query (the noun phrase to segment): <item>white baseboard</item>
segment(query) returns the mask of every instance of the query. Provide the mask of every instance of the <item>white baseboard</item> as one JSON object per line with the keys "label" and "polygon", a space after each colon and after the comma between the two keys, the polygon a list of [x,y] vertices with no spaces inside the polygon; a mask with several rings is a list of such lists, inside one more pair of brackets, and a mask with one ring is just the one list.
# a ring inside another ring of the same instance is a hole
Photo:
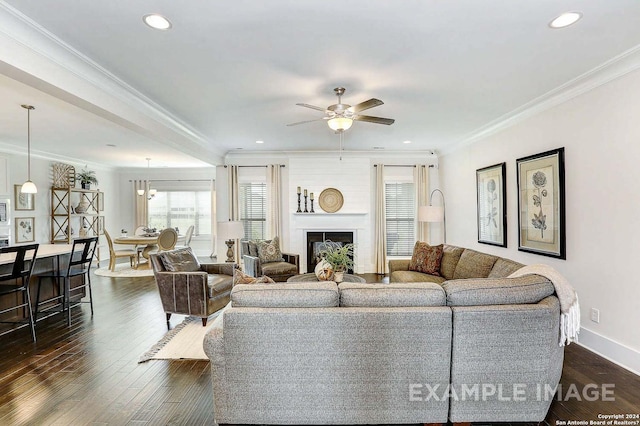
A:
{"label": "white baseboard", "polygon": [[640,376],[640,352],[585,328],[581,328],[579,338],[579,344],[589,350],[626,369]]}

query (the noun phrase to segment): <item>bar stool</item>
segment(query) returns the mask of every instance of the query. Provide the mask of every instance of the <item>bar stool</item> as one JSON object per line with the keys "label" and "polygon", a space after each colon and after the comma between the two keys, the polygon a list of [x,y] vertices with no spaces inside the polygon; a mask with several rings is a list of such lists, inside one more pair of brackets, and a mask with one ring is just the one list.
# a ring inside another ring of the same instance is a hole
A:
{"label": "bar stool", "polygon": [[[68,265],[66,270],[56,271],[51,274],[43,274],[39,275],[35,314],[37,319],[39,305],[62,299],[60,302],[46,310],[50,310],[61,304],[61,312],[67,311],[67,320],[69,327],[71,324],[71,292],[76,292],[88,287],[89,301],[79,301],[76,303],[89,303],[91,307],[91,313],[93,317],[92,293],[91,288],[90,269],[94,254],[98,241],[98,237],[92,237],[75,239],[70,253]],[[59,284],[61,278],[63,281],[62,295],[52,297],[40,303],[41,283],[43,278],[50,278],[54,280]],[[82,276],[82,284],[72,288],[70,287],[71,277]],[[82,249],[77,248],[82,245]]]}
{"label": "bar stool", "polygon": [[[4,254],[11,254],[15,253],[15,258],[11,267],[11,272],[7,274],[0,273],[0,295],[4,295],[14,293],[22,293],[22,299],[21,303],[16,302],[14,306],[1,310],[0,315],[7,313],[14,310],[24,309],[27,322],[21,321],[0,321],[3,323],[10,323],[23,324],[19,328],[30,326],[33,341],[36,342],[35,325],[34,316],[32,310],[29,289],[29,284],[34,266],[39,245],[38,243],[26,245],[5,247],[0,248],[0,256]],[[16,329],[14,328],[0,334],[5,334]],[[6,283],[9,281],[13,281],[13,283]]]}

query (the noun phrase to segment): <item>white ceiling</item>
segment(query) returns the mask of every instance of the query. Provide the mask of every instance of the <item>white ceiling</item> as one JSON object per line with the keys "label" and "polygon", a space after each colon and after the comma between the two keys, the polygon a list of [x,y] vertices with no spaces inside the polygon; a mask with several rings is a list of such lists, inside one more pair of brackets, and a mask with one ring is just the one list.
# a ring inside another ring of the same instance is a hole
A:
{"label": "white ceiling", "polygon": [[[503,0],[352,0],[345,2],[330,0],[210,1],[128,0],[92,1],[58,0],[0,0],[0,9],[14,17],[25,14],[32,31],[52,35],[77,54],[98,74],[118,83],[114,92],[97,83],[91,72],[77,72],[71,59],[64,65],[77,81],[65,86],[57,76],[30,70],[28,62],[0,50],[0,89],[0,146],[15,145],[24,149],[26,114],[19,104],[32,102],[37,108],[33,115],[33,150],[115,166],[145,166],[145,156],[169,166],[203,166],[230,151],[301,151],[336,150],[339,140],[322,121],[291,127],[285,124],[321,117],[323,113],[294,105],[299,102],[325,107],[336,102],[333,87],[347,87],[343,101],[352,105],[373,97],[386,102],[365,114],[397,119],[391,127],[357,121],[344,137],[347,150],[427,151],[447,151],[473,137],[479,130],[640,44],[640,2],[636,0],[525,1]],[[571,27],[554,31],[546,25],[562,11],[581,10],[583,19]],[[168,31],[151,30],[142,23],[143,14],[158,12],[172,20],[173,28]],[[128,102],[112,103],[108,96],[119,91],[128,93]],[[27,45],[33,40],[21,34],[13,38]],[[88,91],[77,82],[82,77],[92,85]],[[94,86],[102,88],[102,99],[92,95]]]}

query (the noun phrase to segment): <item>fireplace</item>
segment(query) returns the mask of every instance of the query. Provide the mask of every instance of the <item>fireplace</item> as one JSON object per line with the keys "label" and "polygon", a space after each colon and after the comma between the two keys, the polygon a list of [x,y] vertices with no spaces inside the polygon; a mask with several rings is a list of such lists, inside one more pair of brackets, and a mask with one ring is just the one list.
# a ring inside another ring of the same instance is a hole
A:
{"label": "fireplace", "polygon": [[[354,233],[344,231],[340,232],[324,231],[306,232],[307,258],[307,272],[313,272],[319,259],[318,252],[322,250],[324,241],[329,240],[335,243],[338,243],[342,245],[354,242]],[[349,269],[347,273],[353,273],[353,269]]]}

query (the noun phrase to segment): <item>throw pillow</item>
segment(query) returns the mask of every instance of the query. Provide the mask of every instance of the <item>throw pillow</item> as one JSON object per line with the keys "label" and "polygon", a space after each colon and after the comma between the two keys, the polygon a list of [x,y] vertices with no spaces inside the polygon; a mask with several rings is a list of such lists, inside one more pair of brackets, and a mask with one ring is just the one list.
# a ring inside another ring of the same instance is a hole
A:
{"label": "throw pillow", "polygon": [[258,278],[252,277],[239,270],[235,270],[233,281],[233,285],[240,284],[245,284],[268,283],[275,283],[275,281],[269,277],[264,275]]}
{"label": "throw pillow", "polygon": [[254,257],[258,257],[258,241],[256,240],[250,240],[248,241],[249,251],[249,255]]}
{"label": "throw pillow", "polygon": [[418,241],[416,242],[411,260],[409,264],[409,270],[428,274],[438,276],[440,276],[440,269],[443,253],[443,245],[431,246],[427,243]]}
{"label": "throw pillow", "polygon": [[260,241],[258,244],[258,256],[261,263],[279,262],[284,261],[282,254],[279,247],[279,237],[275,237],[270,241]]}
{"label": "throw pillow", "polygon": [[166,270],[172,272],[192,272],[200,270],[200,265],[191,248],[187,247],[182,249],[167,251],[160,253],[159,257]]}

